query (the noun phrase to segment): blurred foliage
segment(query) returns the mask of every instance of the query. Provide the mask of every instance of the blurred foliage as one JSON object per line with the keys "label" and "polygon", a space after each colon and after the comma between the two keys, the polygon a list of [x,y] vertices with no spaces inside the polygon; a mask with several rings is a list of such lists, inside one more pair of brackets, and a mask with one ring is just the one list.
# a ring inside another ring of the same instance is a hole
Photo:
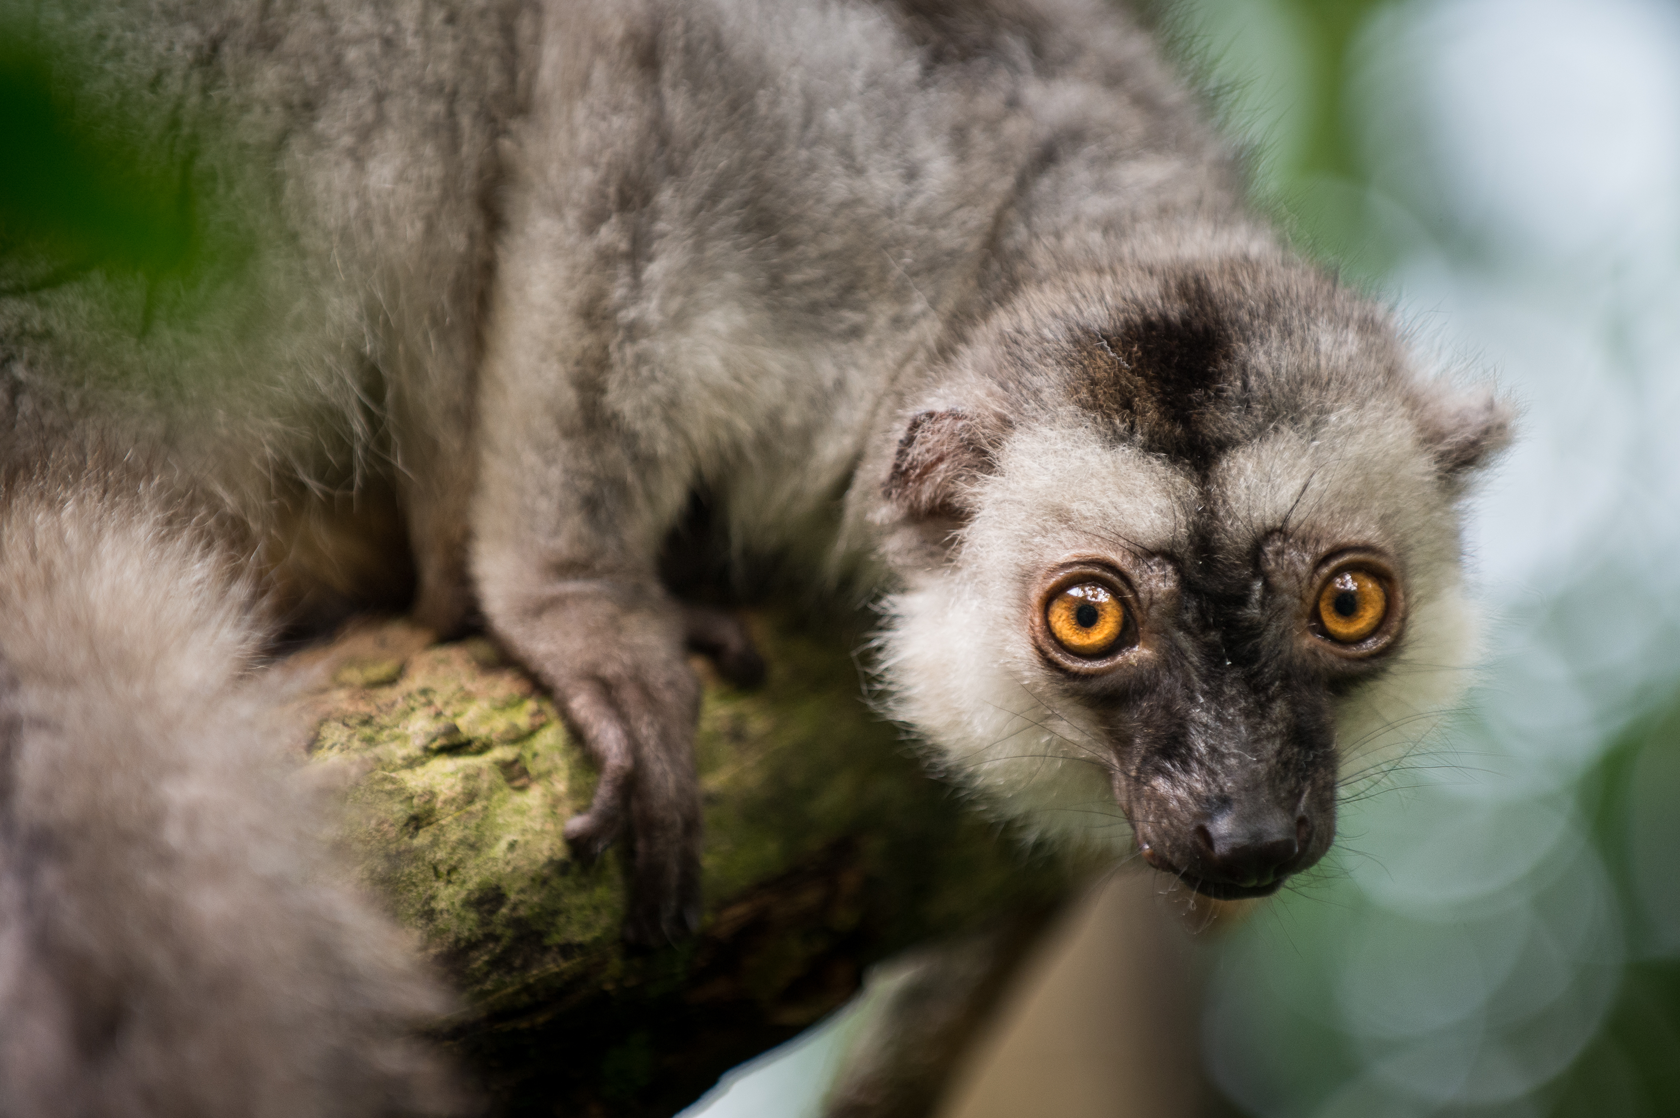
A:
{"label": "blurred foliage", "polygon": [[0,292],[16,294],[50,288],[97,269],[111,282],[137,278],[153,287],[165,282],[180,290],[237,272],[252,252],[261,215],[235,212],[233,194],[260,176],[261,167],[241,166],[218,136],[210,95],[192,86],[171,89],[156,76],[147,85],[103,60],[97,50],[65,43],[18,4],[0,4],[0,141],[6,154],[5,173],[0,176]]}
{"label": "blurred foliage", "polygon": [[[1566,1074],[1546,1089],[1546,1113],[1561,1118],[1648,1118],[1680,1114],[1680,957],[1667,945],[1647,942],[1625,969],[1617,997],[1601,1030]],[[1649,784],[1654,766],[1670,777],[1680,766],[1680,694],[1678,690],[1666,705],[1624,735],[1580,785],[1580,802],[1594,841],[1617,884],[1624,925],[1634,930],[1635,945],[1651,936],[1650,918],[1637,901],[1643,891],[1655,888],[1680,897],[1680,848],[1668,847],[1663,865],[1641,865],[1636,849],[1640,837],[1634,826],[1636,799],[1654,794],[1664,815],[1673,815],[1675,786],[1671,779]],[[1667,880],[1651,881],[1647,874],[1666,871]]]}
{"label": "blurred foliage", "polygon": [[115,111],[97,115],[77,112],[63,71],[72,63],[1,23],[7,33],[0,33],[0,141],[9,163],[0,180],[0,256],[38,255],[81,269],[99,264],[162,274],[184,268],[194,245],[194,201],[190,177],[191,155],[173,167],[135,142],[143,126]]}
{"label": "blurred foliage", "polygon": [[319,294],[302,279],[297,253],[282,228],[272,176],[273,152],[241,141],[226,125],[227,96],[202,69],[171,74],[129,55],[134,46],[119,28],[85,43],[73,17],[81,10],[0,1],[0,266],[0,329],[32,375],[73,376],[116,396],[119,410],[144,409],[148,400],[170,400],[172,408],[238,409],[220,390],[283,383],[288,338],[319,318]]}

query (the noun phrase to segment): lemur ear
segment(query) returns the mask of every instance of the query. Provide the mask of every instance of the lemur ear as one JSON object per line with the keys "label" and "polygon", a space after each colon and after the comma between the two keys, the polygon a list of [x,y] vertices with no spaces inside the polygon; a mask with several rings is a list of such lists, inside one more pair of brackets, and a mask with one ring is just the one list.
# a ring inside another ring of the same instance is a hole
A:
{"label": "lemur ear", "polygon": [[922,411],[911,418],[898,445],[889,476],[882,485],[882,496],[900,515],[912,520],[966,520],[972,511],[967,501],[972,483],[993,468],[992,442],[969,412],[954,410]]}
{"label": "lemur ear", "polygon": [[1486,465],[1511,442],[1514,414],[1510,403],[1491,390],[1485,388],[1471,392],[1441,391],[1424,398],[1418,417],[1419,433],[1443,474],[1450,478],[1459,478]]}

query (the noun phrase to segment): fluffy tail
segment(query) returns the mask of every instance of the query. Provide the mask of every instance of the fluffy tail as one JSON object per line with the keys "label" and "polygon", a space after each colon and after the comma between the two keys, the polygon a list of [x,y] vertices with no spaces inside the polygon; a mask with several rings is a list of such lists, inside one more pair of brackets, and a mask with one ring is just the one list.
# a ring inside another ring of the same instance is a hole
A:
{"label": "fluffy tail", "polygon": [[353,1116],[452,1112],[456,1097],[410,1030],[447,1006],[412,961],[412,946],[324,865],[307,802],[285,774],[287,745],[302,740],[254,668],[260,649],[255,595],[205,521],[192,517],[169,486],[125,467],[33,463],[5,479],[0,519],[0,1116]]}

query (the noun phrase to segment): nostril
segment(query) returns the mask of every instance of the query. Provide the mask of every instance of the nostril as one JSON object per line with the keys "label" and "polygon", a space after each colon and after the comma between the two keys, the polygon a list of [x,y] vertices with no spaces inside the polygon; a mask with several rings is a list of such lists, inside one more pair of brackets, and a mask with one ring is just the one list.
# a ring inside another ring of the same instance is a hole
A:
{"label": "nostril", "polygon": [[1303,813],[1296,819],[1296,849],[1291,856],[1309,848],[1313,831],[1311,820]]}
{"label": "nostril", "polygon": [[1199,848],[1199,853],[1205,858],[1216,860],[1221,856],[1210,829],[1203,823],[1194,829],[1194,837]]}

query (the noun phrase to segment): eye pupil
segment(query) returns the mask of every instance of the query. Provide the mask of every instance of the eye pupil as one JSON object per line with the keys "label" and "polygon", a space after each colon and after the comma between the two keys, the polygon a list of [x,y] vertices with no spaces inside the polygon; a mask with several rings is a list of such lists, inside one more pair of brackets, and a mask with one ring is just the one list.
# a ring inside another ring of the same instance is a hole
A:
{"label": "eye pupil", "polygon": [[1350,590],[1341,590],[1334,597],[1332,605],[1333,610],[1340,616],[1344,618],[1352,618],[1358,612],[1359,602],[1359,597],[1356,591]]}
{"label": "eye pupil", "polygon": [[1081,628],[1090,628],[1096,625],[1100,617],[1100,613],[1097,607],[1090,603],[1083,603],[1078,606],[1074,612],[1075,621]]}

